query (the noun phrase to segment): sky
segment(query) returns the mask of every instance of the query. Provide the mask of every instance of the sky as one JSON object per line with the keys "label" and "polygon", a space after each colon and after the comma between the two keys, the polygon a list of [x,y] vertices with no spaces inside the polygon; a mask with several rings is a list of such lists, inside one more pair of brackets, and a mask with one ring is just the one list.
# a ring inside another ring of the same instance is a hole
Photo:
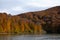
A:
{"label": "sky", "polygon": [[60,6],[60,0],[0,0],[0,12],[7,12],[9,14],[13,15],[20,14],[25,12],[38,11],[44,10],[48,8],[56,6]]}

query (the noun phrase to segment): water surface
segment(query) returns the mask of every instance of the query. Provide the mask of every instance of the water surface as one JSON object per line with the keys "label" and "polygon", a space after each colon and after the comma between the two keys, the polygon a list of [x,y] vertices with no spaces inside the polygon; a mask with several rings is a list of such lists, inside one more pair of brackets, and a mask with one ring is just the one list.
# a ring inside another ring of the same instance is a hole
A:
{"label": "water surface", "polygon": [[8,36],[6,35],[1,35],[0,38],[0,40],[60,40],[60,35],[11,35],[13,36],[9,35]]}

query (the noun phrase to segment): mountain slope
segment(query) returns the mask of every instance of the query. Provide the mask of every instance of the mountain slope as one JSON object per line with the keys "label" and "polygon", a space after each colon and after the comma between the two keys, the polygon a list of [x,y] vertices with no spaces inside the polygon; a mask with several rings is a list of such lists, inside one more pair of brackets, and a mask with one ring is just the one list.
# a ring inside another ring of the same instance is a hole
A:
{"label": "mountain slope", "polygon": [[13,34],[11,33],[18,34],[39,34],[52,33],[60,33],[60,6],[55,6],[57,7],[53,7],[46,10],[33,12],[29,12],[17,15],[11,16],[13,15],[9,15],[5,13],[0,13],[0,33],[9,33]]}

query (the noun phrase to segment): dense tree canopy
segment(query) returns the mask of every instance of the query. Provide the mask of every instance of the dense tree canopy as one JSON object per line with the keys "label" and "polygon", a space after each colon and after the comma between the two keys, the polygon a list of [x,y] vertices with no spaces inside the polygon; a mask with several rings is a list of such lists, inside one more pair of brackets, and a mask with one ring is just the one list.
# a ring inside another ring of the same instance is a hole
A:
{"label": "dense tree canopy", "polygon": [[17,15],[14,15],[14,16],[4,13],[0,13],[0,33],[4,33],[17,34],[37,34],[50,33],[60,33],[60,6],[56,6],[58,7],[54,7],[46,10],[33,12],[29,12]]}

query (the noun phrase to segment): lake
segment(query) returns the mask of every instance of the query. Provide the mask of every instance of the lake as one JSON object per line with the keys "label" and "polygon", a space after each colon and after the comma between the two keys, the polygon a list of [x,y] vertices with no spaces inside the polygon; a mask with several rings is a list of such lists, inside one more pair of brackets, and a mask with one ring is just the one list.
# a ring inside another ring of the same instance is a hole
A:
{"label": "lake", "polygon": [[9,35],[8,36],[6,35],[1,35],[0,38],[0,40],[60,40],[60,35],[19,35],[21,36],[17,35],[11,35],[13,36]]}

